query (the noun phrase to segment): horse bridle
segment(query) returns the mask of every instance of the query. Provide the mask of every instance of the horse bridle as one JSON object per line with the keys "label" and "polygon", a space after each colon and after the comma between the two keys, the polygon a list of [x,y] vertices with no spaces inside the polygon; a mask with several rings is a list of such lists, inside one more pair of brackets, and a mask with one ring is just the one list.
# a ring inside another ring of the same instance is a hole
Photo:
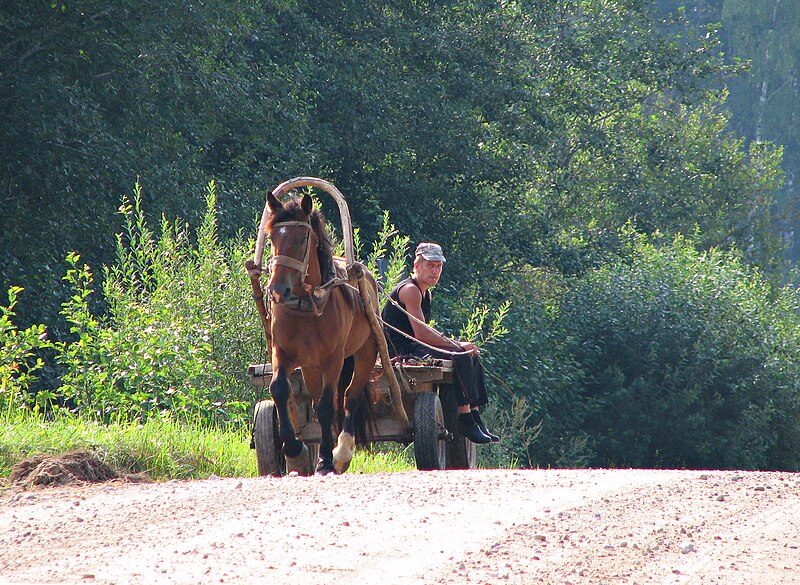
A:
{"label": "horse bridle", "polygon": [[271,231],[278,227],[289,226],[299,226],[307,229],[305,252],[302,261],[300,261],[290,256],[277,254],[273,254],[271,261],[271,266],[282,265],[298,271],[301,276],[300,284],[303,285],[308,274],[308,268],[310,260],[310,256],[313,245],[311,239],[312,234],[316,238],[315,234],[310,223],[301,221],[286,221],[274,224],[271,228]]}

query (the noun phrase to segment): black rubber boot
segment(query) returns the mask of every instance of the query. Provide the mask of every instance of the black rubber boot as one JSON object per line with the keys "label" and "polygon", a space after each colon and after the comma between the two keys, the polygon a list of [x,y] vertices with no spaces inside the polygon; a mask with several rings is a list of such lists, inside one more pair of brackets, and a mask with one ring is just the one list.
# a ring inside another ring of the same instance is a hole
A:
{"label": "black rubber boot", "polygon": [[465,437],[473,443],[482,444],[490,443],[492,439],[481,431],[470,413],[463,413],[458,415],[458,422],[457,429],[458,433]]}
{"label": "black rubber boot", "polygon": [[500,442],[500,437],[492,433],[488,430],[479,413],[477,409],[472,409],[471,413],[475,423],[478,427],[482,433],[490,438],[492,442]]}

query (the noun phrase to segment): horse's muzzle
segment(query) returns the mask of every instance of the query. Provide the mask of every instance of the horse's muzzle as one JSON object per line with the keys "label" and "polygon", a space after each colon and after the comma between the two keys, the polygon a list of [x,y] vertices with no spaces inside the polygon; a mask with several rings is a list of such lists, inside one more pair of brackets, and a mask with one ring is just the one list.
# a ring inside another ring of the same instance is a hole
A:
{"label": "horse's muzzle", "polygon": [[270,286],[268,289],[269,294],[273,302],[277,304],[282,304],[290,301],[296,299],[296,295],[293,294],[291,286],[282,286],[276,287]]}

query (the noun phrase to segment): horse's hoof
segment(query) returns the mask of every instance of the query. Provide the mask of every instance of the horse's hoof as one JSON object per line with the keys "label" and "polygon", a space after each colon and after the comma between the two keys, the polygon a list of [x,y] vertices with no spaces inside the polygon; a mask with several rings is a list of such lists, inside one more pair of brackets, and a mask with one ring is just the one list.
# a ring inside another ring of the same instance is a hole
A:
{"label": "horse's hoof", "polygon": [[338,438],[338,445],[333,451],[333,459],[334,467],[337,473],[342,474],[348,469],[353,456],[353,452],[355,447],[355,439],[350,433],[341,432]]}
{"label": "horse's hoof", "polygon": [[294,457],[284,455],[287,465],[287,473],[296,472],[301,475],[310,475],[310,465],[307,445],[303,444],[300,454]]}
{"label": "horse's hoof", "polygon": [[331,460],[327,460],[327,461],[320,459],[315,472],[315,475],[320,476],[325,476],[337,473]]}

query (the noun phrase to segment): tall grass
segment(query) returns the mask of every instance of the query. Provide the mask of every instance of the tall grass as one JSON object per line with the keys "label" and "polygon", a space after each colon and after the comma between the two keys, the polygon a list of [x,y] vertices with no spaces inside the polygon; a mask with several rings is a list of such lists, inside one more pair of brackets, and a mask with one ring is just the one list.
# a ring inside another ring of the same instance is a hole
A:
{"label": "tall grass", "polygon": [[0,432],[0,476],[7,476],[17,461],[35,454],[56,455],[77,451],[93,450],[99,458],[122,474],[145,474],[153,480],[202,478],[215,474],[221,476],[251,476],[256,474],[255,459],[249,448],[249,436],[246,428],[217,428],[210,425],[163,418],[151,418],[144,422],[117,423],[105,424],[84,417],[60,413],[49,419],[30,411],[20,410],[4,417]]}
{"label": "tall grass", "polygon": [[[250,437],[248,428],[216,428],[205,422],[191,422],[152,418],[143,423],[137,422],[106,424],[62,412],[49,419],[28,410],[18,410],[0,417],[0,477],[7,477],[16,463],[25,458],[39,454],[56,456],[77,451],[92,451],[104,462],[123,475],[144,475],[155,482],[173,479],[198,479],[216,475],[222,477],[252,477],[257,475],[255,453],[249,447]],[[358,450],[348,473],[371,473],[413,470],[413,460],[408,449],[393,445],[372,451]]]}

